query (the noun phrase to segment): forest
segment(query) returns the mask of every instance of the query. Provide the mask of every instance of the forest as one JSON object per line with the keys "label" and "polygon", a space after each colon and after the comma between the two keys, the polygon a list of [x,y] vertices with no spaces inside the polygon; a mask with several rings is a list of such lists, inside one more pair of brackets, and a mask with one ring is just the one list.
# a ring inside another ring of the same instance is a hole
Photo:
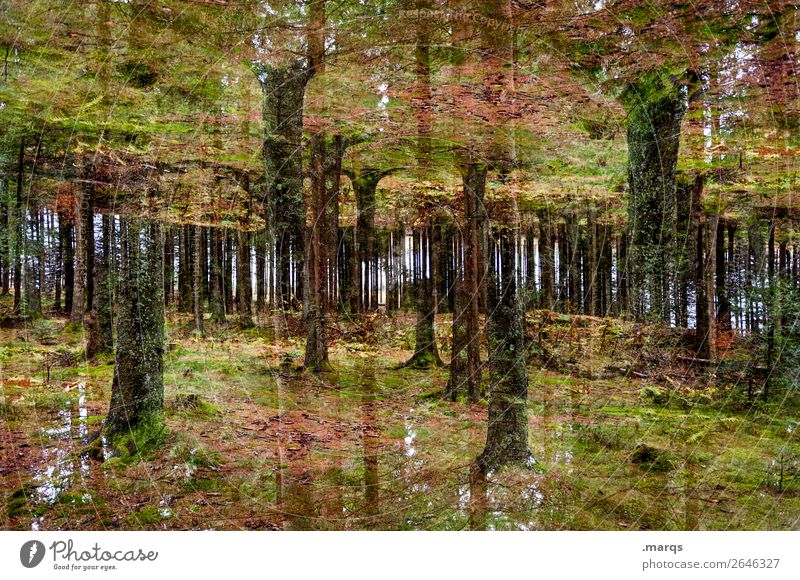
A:
{"label": "forest", "polygon": [[800,206],[800,13],[792,0],[85,0],[0,0],[0,530],[800,530]]}

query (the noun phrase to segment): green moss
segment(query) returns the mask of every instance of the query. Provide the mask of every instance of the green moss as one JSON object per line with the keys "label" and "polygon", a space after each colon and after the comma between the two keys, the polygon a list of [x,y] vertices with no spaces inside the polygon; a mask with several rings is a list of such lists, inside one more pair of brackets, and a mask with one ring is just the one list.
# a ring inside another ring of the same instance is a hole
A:
{"label": "green moss", "polygon": [[157,524],[169,518],[170,517],[165,509],[152,506],[147,506],[137,512],[130,514],[125,518],[127,522],[135,526],[140,527]]}
{"label": "green moss", "polygon": [[[116,457],[119,462],[124,463],[150,459],[154,451],[162,446],[170,435],[161,414],[151,414],[127,432],[118,434],[107,434],[108,443],[112,450],[112,456]],[[99,445],[100,437],[94,444]]]}

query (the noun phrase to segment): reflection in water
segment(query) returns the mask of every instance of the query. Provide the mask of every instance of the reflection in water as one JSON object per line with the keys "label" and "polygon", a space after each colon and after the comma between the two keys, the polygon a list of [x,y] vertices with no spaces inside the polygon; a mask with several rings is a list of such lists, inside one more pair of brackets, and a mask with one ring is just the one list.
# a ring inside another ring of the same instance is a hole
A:
{"label": "reflection in water", "polygon": [[473,464],[470,469],[470,479],[469,523],[470,530],[477,531],[487,531],[487,515],[489,510],[488,489],[488,485],[486,473]]}
{"label": "reflection in water", "polygon": [[[87,424],[88,412],[86,405],[85,385],[80,383],[76,386],[78,393],[77,401],[69,401],[58,413],[57,426],[42,429],[43,434],[52,439],[68,441],[68,445],[44,449],[43,454],[47,463],[43,468],[34,470],[33,477],[35,492],[34,502],[54,505],[61,495],[72,486],[78,477],[84,485],[89,471],[89,461],[87,457],[72,453],[71,440],[81,440],[86,437],[88,430]],[[39,530],[45,518],[39,516],[31,524],[31,530]],[[89,503],[92,499],[90,494],[84,493],[79,500],[83,503]]]}
{"label": "reflection in water", "polygon": [[293,455],[303,450],[296,445],[292,445],[291,430],[288,426],[292,423],[288,417],[287,406],[288,393],[286,392],[287,384],[279,374],[275,374],[278,409],[278,444],[276,456],[277,461],[276,478],[276,490],[277,510],[283,529],[288,530],[308,530],[313,529],[313,515],[315,511],[311,483],[312,479],[302,465]]}
{"label": "reflection in water", "polygon": [[380,507],[379,468],[378,456],[380,432],[376,414],[376,392],[375,369],[374,364],[367,364],[362,374],[361,407],[361,432],[364,467],[364,528],[375,530]]}

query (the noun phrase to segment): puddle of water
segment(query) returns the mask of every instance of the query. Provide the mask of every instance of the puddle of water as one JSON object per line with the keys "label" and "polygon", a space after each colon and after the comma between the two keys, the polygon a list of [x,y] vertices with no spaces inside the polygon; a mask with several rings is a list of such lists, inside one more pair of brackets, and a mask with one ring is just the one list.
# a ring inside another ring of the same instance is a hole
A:
{"label": "puddle of water", "polygon": [[[86,405],[85,384],[79,383],[76,387],[79,394],[76,402],[70,401],[58,412],[56,426],[41,429],[44,435],[58,442],[58,446],[44,449],[46,466],[33,471],[34,501],[41,504],[53,505],[58,501],[60,496],[78,480],[84,481],[89,472],[89,459],[85,457],[78,457],[70,453],[75,449],[73,441],[81,441],[88,433],[88,409]],[[39,530],[45,518],[39,517],[31,523],[31,530]],[[80,500],[83,504],[92,500],[91,494],[83,493]]]}

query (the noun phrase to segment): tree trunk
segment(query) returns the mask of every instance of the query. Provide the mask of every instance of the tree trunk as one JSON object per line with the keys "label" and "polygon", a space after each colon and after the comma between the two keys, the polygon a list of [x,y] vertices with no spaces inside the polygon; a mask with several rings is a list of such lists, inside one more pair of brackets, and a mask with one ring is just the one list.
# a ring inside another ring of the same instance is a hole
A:
{"label": "tree trunk", "polygon": [[86,312],[91,312],[93,308],[94,294],[94,277],[89,269],[93,269],[95,258],[94,212],[94,186],[88,186],[85,191],[86,194],[81,208],[84,225],[84,237],[85,259],[84,263],[86,268],[85,305]]}
{"label": "tree trunk", "polygon": [[251,270],[251,255],[250,236],[249,232],[239,230],[237,233],[237,254],[236,269],[237,305],[239,316],[238,324],[242,328],[249,328],[254,325],[252,314],[252,293]]}
{"label": "tree trunk", "polygon": [[113,293],[112,255],[113,217],[102,215],[102,233],[101,252],[100,256],[95,256],[93,267],[93,276],[95,280],[95,294],[90,322],[90,334],[87,346],[87,358],[92,359],[99,355],[113,352],[114,345],[113,334]]}
{"label": "tree trunk", "polygon": [[173,300],[174,276],[174,263],[175,253],[174,230],[172,226],[165,226],[164,259],[164,296],[165,304],[171,304]]}
{"label": "tree trunk", "polygon": [[553,232],[549,210],[541,210],[538,215],[539,227],[539,246],[541,281],[541,308],[552,310],[555,308],[555,300],[554,289],[555,285],[554,274],[554,263]]}
{"label": "tree trunk", "polygon": [[222,266],[223,258],[223,248],[225,232],[222,228],[213,228],[211,235],[211,250],[210,254],[211,263],[210,267],[211,281],[211,289],[210,306],[212,323],[222,324],[226,322],[223,289],[223,270]]}
{"label": "tree trunk", "polygon": [[[716,241],[716,232],[708,231],[711,224],[704,223],[704,211],[702,207],[702,195],[704,184],[703,176],[698,174],[695,179],[691,193],[691,214],[694,233],[693,238],[693,245],[695,249],[694,262],[695,314],[696,322],[695,326],[696,346],[697,357],[712,360],[714,352],[714,332],[713,285],[711,289],[712,293],[709,298],[708,273],[709,265],[713,259],[713,254],[709,256],[707,252],[708,248],[713,246],[705,239],[712,235]],[[709,310],[709,300],[713,306]]]}
{"label": "tree trunk", "polygon": [[290,276],[293,264],[296,272],[303,271],[304,224],[305,220],[302,160],[303,104],[305,88],[311,73],[303,59],[299,58],[289,63],[275,66],[263,64],[257,67],[257,77],[262,88],[262,110],[264,125],[264,139],[262,151],[267,186],[264,218],[275,238],[275,285],[278,296],[274,305],[278,308],[289,309],[298,303],[298,296],[303,296],[298,287],[293,294]]}
{"label": "tree trunk", "polygon": [[528,416],[527,412],[528,384],[524,326],[524,312],[518,291],[514,263],[515,236],[519,233],[509,228],[503,228],[497,235],[500,265],[494,255],[490,261],[490,282],[488,286],[488,310],[490,314],[487,324],[489,347],[490,385],[488,395],[489,409],[486,447],[476,463],[482,472],[493,470],[510,463],[528,464],[532,458],[528,443]]}
{"label": "tree trunk", "polygon": [[[463,299],[464,308],[459,317],[454,316],[454,335],[462,331],[458,326],[462,323],[466,324],[467,341],[465,346],[466,358],[465,376],[450,376],[455,389],[463,384],[467,386],[467,391],[470,401],[477,402],[480,398],[481,373],[480,350],[480,325],[479,314],[480,286],[479,279],[481,262],[479,256],[481,248],[479,241],[482,232],[480,215],[478,209],[482,199],[485,186],[487,171],[486,167],[475,162],[467,162],[462,170],[465,225],[463,239],[464,256],[463,269],[463,282],[457,286],[465,295]],[[459,364],[451,365],[451,372],[460,370]]]}
{"label": "tree trunk", "polygon": [[671,272],[676,198],[675,174],[678,155],[681,122],[686,109],[685,97],[677,86],[667,86],[659,75],[629,84],[623,95],[623,103],[628,113],[627,129],[629,198],[628,209],[628,271],[632,314],[638,318],[651,313],[669,322],[669,295],[665,293],[664,277]]}
{"label": "tree trunk", "polygon": [[309,211],[311,223],[307,224],[306,245],[306,270],[308,294],[308,305],[306,313],[307,333],[304,368],[317,372],[330,370],[327,347],[326,326],[328,265],[327,254],[328,249],[323,243],[325,236],[327,191],[324,165],[326,152],[325,135],[317,132],[311,139],[311,193],[309,197]]}
{"label": "tree trunk", "polygon": [[716,318],[718,329],[725,330],[731,330],[731,305],[728,293],[726,277],[727,268],[726,263],[725,240],[725,224],[721,222],[718,223],[715,240],[715,267],[716,297],[717,307]]}
{"label": "tree trunk", "polygon": [[431,248],[431,226],[416,230],[414,234],[414,261],[415,271],[416,309],[415,348],[412,357],[402,365],[419,368],[428,368],[434,366],[444,366],[438,351],[435,334],[435,323],[436,301],[433,289],[435,277]]}
{"label": "tree trunk", "polygon": [[143,426],[148,427],[141,437],[133,437],[134,448],[151,443],[147,439],[155,435],[162,422],[164,389],[163,384],[163,351],[164,325],[162,263],[163,243],[160,226],[156,223],[133,222],[123,221],[121,225],[121,260],[119,274],[119,310],[117,318],[117,346],[110,408],[105,424],[105,433],[111,442]]}
{"label": "tree trunk", "polygon": [[200,226],[194,226],[193,255],[194,253],[193,266],[193,301],[194,329],[199,335],[204,336],[203,316],[201,266],[202,244],[202,234]]}
{"label": "tree trunk", "polygon": [[183,225],[180,230],[179,243],[179,312],[190,312],[192,308],[192,298],[193,300],[192,284],[193,270],[192,265],[193,245],[191,240],[192,234],[192,226],[188,225]]}
{"label": "tree trunk", "polygon": [[85,221],[82,216],[83,214],[82,208],[84,203],[84,193],[79,191],[77,195],[77,206],[75,209],[74,226],[75,234],[75,247],[74,254],[75,262],[70,322],[71,324],[79,327],[83,325],[85,305],[85,294],[84,294],[86,274],[86,264],[85,259],[86,255],[84,231]]}

